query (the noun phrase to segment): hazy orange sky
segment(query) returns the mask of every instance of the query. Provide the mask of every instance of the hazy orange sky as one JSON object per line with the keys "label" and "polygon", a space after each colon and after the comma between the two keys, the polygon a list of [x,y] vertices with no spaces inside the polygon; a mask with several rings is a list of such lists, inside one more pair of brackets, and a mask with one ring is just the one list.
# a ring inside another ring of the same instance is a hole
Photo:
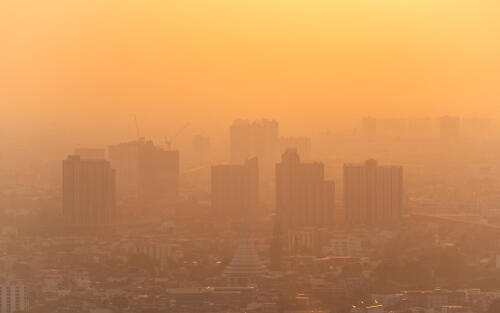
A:
{"label": "hazy orange sky", "polygon": [[487,117],[500,115],[500,4],[497,0],[178,0],[42,0],[0,0],[0,104],[3,109],[3,135],[29,136],[34,130],[41,135],[67,136],[132,134],[131,114],[138,114],[143,132],[150,134],[171,131],[188,121],[202,130],[214,124],[225,127],[234,118],[270,117],[279,119],[284,128],[293,129],[294,125],[328,128],[341,117],[378,116],[433,116],[451,114]]}

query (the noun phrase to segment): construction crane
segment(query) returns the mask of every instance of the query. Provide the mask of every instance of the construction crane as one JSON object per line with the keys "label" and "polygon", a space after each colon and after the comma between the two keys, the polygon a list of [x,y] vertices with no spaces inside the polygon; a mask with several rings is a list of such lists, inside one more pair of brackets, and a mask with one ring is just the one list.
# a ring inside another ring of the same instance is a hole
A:
{"label": "construction crane", "polygon": [[168,150],[171,150],[171,146],[174,139],[178,137],[181,133],[183,131],[190,125],[189,123],[185,123],[171,138],[165,137],[165,142],[167,146]]}

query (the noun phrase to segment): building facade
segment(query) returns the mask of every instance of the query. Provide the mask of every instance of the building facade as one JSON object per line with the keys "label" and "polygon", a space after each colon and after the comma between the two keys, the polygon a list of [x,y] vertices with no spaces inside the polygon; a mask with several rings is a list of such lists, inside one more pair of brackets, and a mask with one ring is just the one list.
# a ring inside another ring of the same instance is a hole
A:
{"label": "building facade", "polygon": [[401,166],[379,166],[376,160],[369,160],[362,164],[344,164],[344,205],[346,218],[349,223],[356,224],[371,224],[397,221],[401,219],[403,212],[403,170]]}
{"label": "building facade", "polygon": [[63,214],[66,222],[70,225],[103,225],[115,223],[116,217],[115,184],[115,172],[110,166],[109,162],[102,160],[83,160],[78,156],[69,156],[63,163]]}
{"label": "building facade", "polygon": [[335,185],[333,181],[328,181],[324,179],[324,165],[321,163],[302,163],[296,149],[288,149],[282,156],[281,163],[276,164],[276,204],[277,214],[281,224],[287,229],[301,227],[305,227],[332,226],[334,222],[335,208]]}
{"label": "building facade", "polygon": [[252,158],[241,165],[222,165],[212,166],[211,173],[211,184],[212,206],[216,215],[220,218],[224,219],[228,218],[235,219],[241,219],[254,216],[257,212],[258,198],[258,162],[256,158]]}
{"label": "building facade", "polygon": [[109,147],[109,157],[112,167],[116,169],[117,173],[117,194],[120,199],[130,198],[139,200],[143,203],[160,203],[164,201],[177,201],[179,190],[180,160],[179,151],[175,150],[166,150],[160,147],[154,145],[152,141],[141,139],[140,140],[114,145]]}
{"label": "building facade", "polygon": [[22,284],[12,283],[5,284],[0,284],[0,313],[26,312],[30,309],[29,302],[28,291],[26,286]]}

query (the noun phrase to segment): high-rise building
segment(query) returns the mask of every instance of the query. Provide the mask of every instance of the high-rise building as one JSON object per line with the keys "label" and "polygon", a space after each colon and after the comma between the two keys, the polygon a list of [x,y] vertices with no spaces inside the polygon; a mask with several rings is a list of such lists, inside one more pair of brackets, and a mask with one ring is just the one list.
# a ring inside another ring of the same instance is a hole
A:
{"label": "high-rise building", "polygon": [[219,219],[237,219],[241,220],[245,218],[254,216],[257,210],[258,194],[258,162],[256,158],[252,158],[241,165],[222,165],[212,166],[211,173],[212,206]]}
{"label": "high-rise building", "polygon": [[230,128],[231,163],[236,164],[240,164],[253,157],[257,157],[259,160],[260,173],[272,172],[272,169],[279,156],[278,137],[279,131],[278,121],[265,119],[261,120],[257,120],[252,123],[246,120],[238,120],[234,121]]}
{"label": "high-rise building", "polygon": [[117,192],[119,198],[139,199],[142,203],[156,203],[166,201],[175,201],[178,197],[180,166],[179,150],[166,150],[153,144],[153,141],[140,140],[114,145],[109,147],[109,157],[112,167],[116,169],[117,173]]}
{"label": "high-rise building", "polygon": [[268,203],[272,203],[273,196],[274,166],[279,157],[279,144],[278,142],[279,128],[277,121],[264,119],[255,121],[252,123],[246,120],[235,120],[230,129],[231,164],[242,164],[246,160],[254,157],[258,157],[259,167],[259,193],[262,201]]}
{"label": "high-rise building", "polygon": [[0,313],[26,312],[30,309],[28,291],[26,286],[22,284],[16,283],[6,283],[4,284],[0,284]]}
{"label": "high-rise building", "polygon": [[276,120],[256,120],[252,125],[253,133],[253,154],[258,158],[261,178],[265,181],[268,181],[272,179],[274,175],[274,167],[279,158],[279,148],[278,144],[279,126]]}
{"label": "high-rise building", "polygon": [[403,213],[403,170],[401,166],[379,166],[376,160],[368,160],[363,164],[344,164],[344,205],[346,218],[349,223],[356,224],[364,224],[387,223],[399,221]]}
{"label": "high-rise building", "polygon": [[69,156],[63,163],[63,214],[66,222],[70,225],[104,225],[114,223],[116,219],[115,188],[115,172],[110,166],[109,162],[102,160],[83,160],[78,156]]}
{"label": "high-rise building", "polygon": [[460,137],[460,127],[461,122],[459,117],[449,116],[442,116],[440,119],[440,134],[441,138],[446,139],[455,139],[459,137]]}
{"label": "high-rise building", "polygon": [[282,226],[287,229],[299,227],[331,226],[334,222],[335,206],[335,185],[333,181],[328,181],[324,179],[324,165],[321,163],[302,163],[296,149],[288,149],[282,156],[281,163],[276,164],[276,202],[277,214]]}
{"label": "high-rise building", "polygon": [[303,160],[311,160],[311,138],[307,137],[280,137],[279,142],[280,154],[285,153],[287,149],[293,148],[297,150],[298,154],[300,155]]}
{"label": "high-rise building", "polygon": [[75,149],[74,154],[75,155],[79,155],[82,160],[85,159],[102,160],[106,159],[106,156],[105,149],[93,148],[78,148],[80,149]]}

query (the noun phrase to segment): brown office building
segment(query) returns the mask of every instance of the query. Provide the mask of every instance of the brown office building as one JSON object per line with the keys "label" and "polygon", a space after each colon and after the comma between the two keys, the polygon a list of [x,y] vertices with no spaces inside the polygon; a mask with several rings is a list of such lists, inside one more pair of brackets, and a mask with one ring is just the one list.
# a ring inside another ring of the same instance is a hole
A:
{"label": "brown office building", "polygon": [[109,162],[102,160],[83,160],[78,156],[69,156],[63,163],[63,213],[66,223],[73,225],[91,226],[113,224],[116,220],[115,187],[115,172],[110,166]]}
{"label": "brown office building", "polygon": [[362,164],[344,164],[344,201],[345,213],[347,221],[352,224],[369,224],[393,222],[397,221],[401,218],[403,211],[403,170],[401,166],[379,166],[376,160],[369,160]]}
{"label": "brown office building", "polygon": [[333,181],[328,181],[324,179],[324,165],[321,163],[302,163],[296,149],[288,149],[282,156],[281,163],[276,164],[276,205],[278,217],[282,225],[288,229],[300,227],[315,227],[332,226],[334,222],[335,206],[335,185]]}
{"label": "brown office building", "polygon": [[258,166],[257,159],[253,158],[240,165],[222,165],[212,166],[211,173],[212,206],[218,218],[227,219],[234,219],[241,220],[248,217],[253,218],[257,212],[258,194]]}

